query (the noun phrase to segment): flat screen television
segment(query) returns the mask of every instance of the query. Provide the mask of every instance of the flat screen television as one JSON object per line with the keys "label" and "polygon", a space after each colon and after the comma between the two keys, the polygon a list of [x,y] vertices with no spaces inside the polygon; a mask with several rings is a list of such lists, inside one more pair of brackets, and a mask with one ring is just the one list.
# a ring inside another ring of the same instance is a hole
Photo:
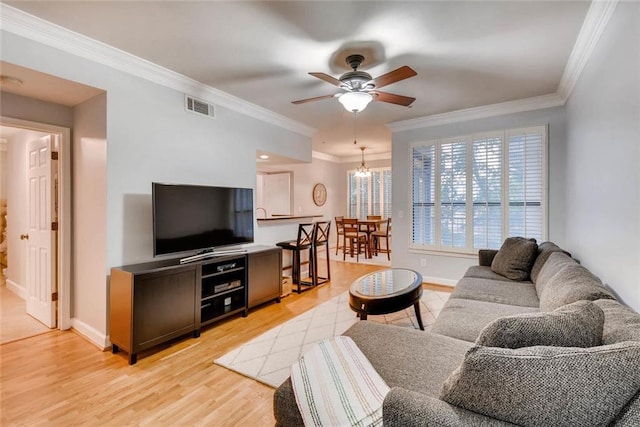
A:
{"label": "flat screen television", "polygon": [[252,188],[238,188],[175,184],[152,183],[153,239],[155,256],[188,252],[206,252],[215,248],[254,242],[253,193]]}

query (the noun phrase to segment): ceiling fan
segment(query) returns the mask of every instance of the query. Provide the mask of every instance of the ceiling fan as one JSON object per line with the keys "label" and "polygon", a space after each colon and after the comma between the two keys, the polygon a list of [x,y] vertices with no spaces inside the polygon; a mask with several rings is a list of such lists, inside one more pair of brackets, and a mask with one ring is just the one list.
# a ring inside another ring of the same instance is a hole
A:
{"label": "ceiling fan", "polygon": [[356,54],[347,56],[346,62],[353,70],[343,74],[337,79],[324,73],[312,72],[308,74],[334,85],[345,91],[339,93],[292,101],[293,104],[300,104],[330,98],[337,98],[348,112],[361,112],[373,100],[395,104],[408,107],[414,102],[415,98],[379,91],[380,88],[417,75],[415,71],[408,66],[404,66],[375,78],[363,71],[357,70],[364,60],[363,55]]}

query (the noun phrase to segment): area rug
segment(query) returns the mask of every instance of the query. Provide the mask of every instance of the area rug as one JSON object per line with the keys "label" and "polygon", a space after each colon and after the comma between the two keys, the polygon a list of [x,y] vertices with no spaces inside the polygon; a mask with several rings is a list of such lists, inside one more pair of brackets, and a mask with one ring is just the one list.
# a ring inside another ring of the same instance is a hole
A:
{"label": "area rug", "polygon": [[[289,377],[290,368],[307,350],[310,346],[324,339],[340,335],[358,320],[348,303],[348,290],[326,302],[270,330],[215,360],[214,363],[275,388]],[[427,330],[434,321],[450,294],[446,292],[424,290],[421,302],[421,315],[424,325]],[[367,321],[372,321],[405,327],[418,328],[413,307],[389,315],[369,316]]]}

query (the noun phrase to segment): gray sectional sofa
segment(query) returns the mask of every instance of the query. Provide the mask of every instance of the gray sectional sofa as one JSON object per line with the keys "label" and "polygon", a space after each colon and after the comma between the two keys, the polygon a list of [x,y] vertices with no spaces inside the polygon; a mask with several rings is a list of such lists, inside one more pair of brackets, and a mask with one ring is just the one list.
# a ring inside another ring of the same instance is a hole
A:
{"label": "gray sectional sofa", "polygon": [[[595,425],[640,426],[640,315],[619,302],[596,277],[564,251],[550,241],[538,244],[508,239],[500,250],[482,250],[479,254],[479,265],[469,268],[428,332],[362,321],[355,324],[344,334],[352,338],[391,389],[383,402],[383,422],[385,426],[590,426]],[[291,381],[287,380],[274,393],[274,413],[278,426],[302,426],[303,422],[297,407]],[[514,257],[516,270],[509,270]]]}

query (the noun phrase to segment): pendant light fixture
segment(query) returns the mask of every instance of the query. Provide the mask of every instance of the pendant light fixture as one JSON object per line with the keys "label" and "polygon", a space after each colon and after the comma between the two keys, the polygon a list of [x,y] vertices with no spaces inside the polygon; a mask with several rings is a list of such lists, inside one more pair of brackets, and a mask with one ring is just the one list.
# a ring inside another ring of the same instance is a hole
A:
{"label": "pendant light fixture", "polygon": [[366,147],[360,147],[362,155],[362,160],[361,164],[356,170],[355,176],[360,177],[367,177],[371,176],[371,173],[368,167],[366,167],[364,157],[364,151]]}

